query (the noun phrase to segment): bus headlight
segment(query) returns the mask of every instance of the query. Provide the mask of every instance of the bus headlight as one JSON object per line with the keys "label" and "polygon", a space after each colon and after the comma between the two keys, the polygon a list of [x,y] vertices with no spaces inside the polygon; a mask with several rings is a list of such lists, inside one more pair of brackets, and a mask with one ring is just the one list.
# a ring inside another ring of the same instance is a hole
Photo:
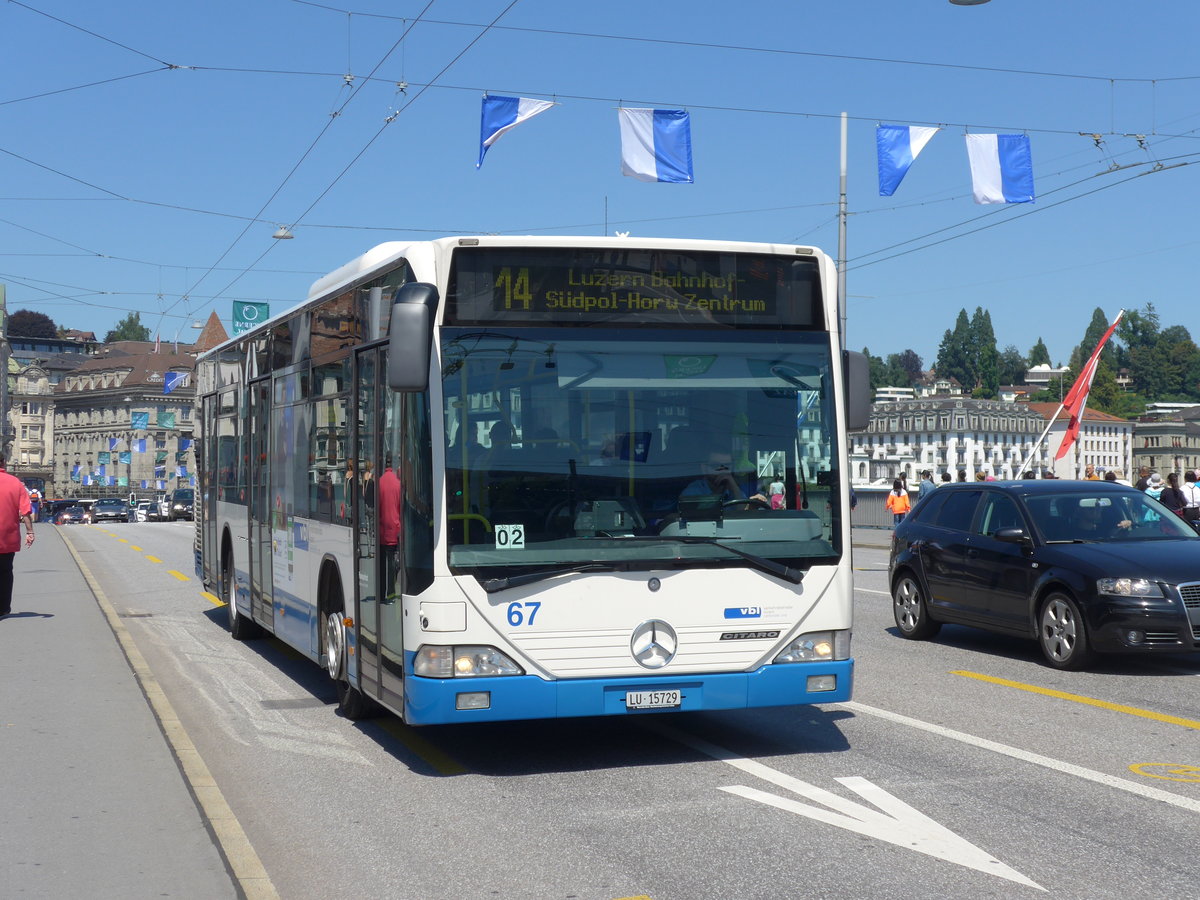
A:
{"label": "bus headlight", "polygon": [[774,663],[792,663],[849,659],[850,631],[825,631],[804,634],[799,636],[785,647],[783,651],[774,659]]}
{"label": "bus headlight", "polygon": [[438,678],[522,675],[524,670],[511,659],[494,647],[477,645],[451,646],[423,645],[414,656],[414,674],[425,677]]}

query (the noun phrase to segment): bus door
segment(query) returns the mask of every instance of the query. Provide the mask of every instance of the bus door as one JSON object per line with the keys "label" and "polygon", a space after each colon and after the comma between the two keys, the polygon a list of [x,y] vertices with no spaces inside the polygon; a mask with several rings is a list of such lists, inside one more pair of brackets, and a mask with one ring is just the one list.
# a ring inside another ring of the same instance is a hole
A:
{"label": "bus door", "polygon": [[[378,496],[379,547],[380,559],[377,569],[381,596],[379,631],[380,641],[380,687],[383,698],[394,708],[402,709],[404,693],[403,596],[405,591],[403,557],[406,537],[400,523],[403,519],[402,487],[407,467],[404,420],[404,394],[393,392],[383,379],[378,393],[380,410],[379,425],[380,430],[377,463],[380,473]],[[387,350],[381,348],[379,356],[379,371],[386,374]]]}
{"label": "bus door", "polygon": [[271,381],[269,377],[250,385],[249,446],[248,485],[249,489],[249,545],[252,619],[273,630],[272,552],[271,540],[269,466],[271,450],[269,444],[271,409]]}
{"label": "bus door", "polygon": [[352,417],[354,432],[351,437],[356,455],[356,469],[361,475],[361,489],[353,508],[356,564],[356,591],[357,611],[354,617],[358,630],[357,653],[360,691],[366,696],[377,699],[380,695],[378,654],[379,600],[377,501],[377,481],[381,470],[379,463],[379,357],[384,351],[374,348],[357,353],[355,386],[357,415]]}

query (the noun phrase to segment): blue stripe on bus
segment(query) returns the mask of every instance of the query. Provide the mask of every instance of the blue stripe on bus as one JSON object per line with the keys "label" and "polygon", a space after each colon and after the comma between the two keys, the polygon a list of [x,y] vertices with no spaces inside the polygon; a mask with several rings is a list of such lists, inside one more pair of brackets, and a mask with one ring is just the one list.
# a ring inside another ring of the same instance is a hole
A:
{"label": "blue stripe on bus", "polygon": [[[853,660],[818,663],[771,664],[749,673],[668,676],[546,681],[534,675],[485,678],[433,679],[409,675],[405,683],[405,721],[413,725],[610,715],[632,715],[641,713],[625,711],[624,700],[626,691],[681,689],[683,697],[680,707],[649,712],[692,711],[843,702],[850,699],[853,679]],[[457,694],[490,691],[490,705],[488,709],[456,710]],[[817,675],[836,675],[836,691],[808,692],[807,678]],[[411,673],[411,653],[406,669]]]}

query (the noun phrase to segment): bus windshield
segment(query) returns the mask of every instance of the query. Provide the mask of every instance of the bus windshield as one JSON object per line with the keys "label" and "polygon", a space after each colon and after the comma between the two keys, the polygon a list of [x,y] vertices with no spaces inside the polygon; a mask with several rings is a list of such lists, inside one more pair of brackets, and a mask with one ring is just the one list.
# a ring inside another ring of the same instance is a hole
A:
{"label": "bus windshield", "polygon": [[744,566],[756,559],[761,570],[805,569],[817,562],[834,562],[841,556],[836,434],[828,336],[818,332],[690,332],[685,329],[443,328],[441,350],[446,446],[446,495],[450,570],[489,581],[576,569],[638,570],[704,566]]}

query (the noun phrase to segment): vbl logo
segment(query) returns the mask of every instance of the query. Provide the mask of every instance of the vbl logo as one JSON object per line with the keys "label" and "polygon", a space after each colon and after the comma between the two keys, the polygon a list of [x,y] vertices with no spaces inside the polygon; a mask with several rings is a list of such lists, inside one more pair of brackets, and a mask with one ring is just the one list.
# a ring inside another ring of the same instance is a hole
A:
{"label": "vbl logo", "polygon": [[762,614],[762,608],[755,606],[746,606],[748,607],[727,608],[723,611],[726,619],[760,618]]}

